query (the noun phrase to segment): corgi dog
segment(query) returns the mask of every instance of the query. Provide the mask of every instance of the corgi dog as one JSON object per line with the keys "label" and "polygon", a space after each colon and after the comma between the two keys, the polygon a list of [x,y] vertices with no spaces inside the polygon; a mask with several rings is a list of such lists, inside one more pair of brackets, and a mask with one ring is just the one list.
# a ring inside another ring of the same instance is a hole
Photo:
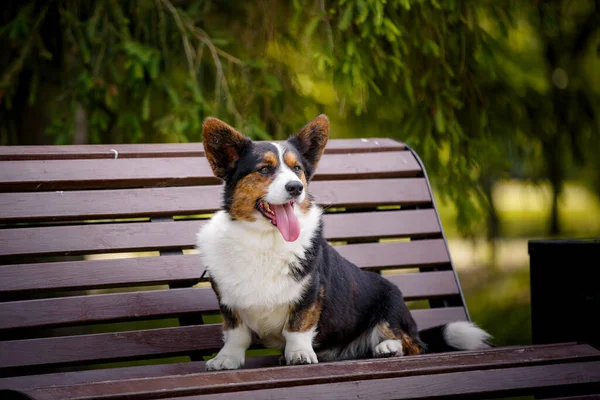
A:
{"label": "corgi dog", "polygon": [[243,366],[253,331],[265,346],[282,349],[286,364],[310,364],[325,361],[410,355],[432,352],[489,348],[489,334],[470,322],[460,321],[419,331],[398,287],[375,272],[363,271],[340,255],[323,237],[322,210],[308,193],[308,184],[316,169],[328,141],[330,120],[321,114],[282,143],[255,142],[218,119],[208,117],[203,124],[203,141],[206,155],[215,176],[225,181],[222,207],[197,233],[197,249],[209,273],[211,285],[218,299],[223,320],[223,346],[216,356],[205,364],[207,370],[237,369]]}

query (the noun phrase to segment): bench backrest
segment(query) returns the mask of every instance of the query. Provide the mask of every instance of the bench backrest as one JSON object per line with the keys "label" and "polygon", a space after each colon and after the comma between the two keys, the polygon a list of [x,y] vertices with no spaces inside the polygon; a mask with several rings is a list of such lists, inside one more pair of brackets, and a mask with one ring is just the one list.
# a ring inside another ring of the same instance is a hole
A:
{"label": "bench backrest", "polygon": [[[154,359],[158,363],[201,358],[218,350],[222,344],[216,299],[203,276],[204,269],[193,249],[196,231],[220,205],[221,183],[212,175],[201,144],[0,147],[0,375],[6,376],[112,365],[107,362]],[[309,190],[326,209],[324,234],[344,256],[362,268],[380,271],[401,288],[407,300],[429,300],[415,303],[414,315],[421,328],[468,317],[424,171],[417,156],[402,143],[386,139],[331,139]]]}

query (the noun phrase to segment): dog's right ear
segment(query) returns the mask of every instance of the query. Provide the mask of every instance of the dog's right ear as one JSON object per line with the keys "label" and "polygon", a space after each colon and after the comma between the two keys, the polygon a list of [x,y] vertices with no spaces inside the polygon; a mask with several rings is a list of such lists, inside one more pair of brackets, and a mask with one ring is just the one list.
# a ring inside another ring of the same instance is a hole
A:
{"label": "dog's right ear", "polygon": [[203,124],[203,144],[207,158],[215,176],[224,180],[228,177],[229,173],[234,169],[237,161],[240,157],[243,150],[251,143],[250,139],[246,137],[224,122],[216,118],[207,118]]}

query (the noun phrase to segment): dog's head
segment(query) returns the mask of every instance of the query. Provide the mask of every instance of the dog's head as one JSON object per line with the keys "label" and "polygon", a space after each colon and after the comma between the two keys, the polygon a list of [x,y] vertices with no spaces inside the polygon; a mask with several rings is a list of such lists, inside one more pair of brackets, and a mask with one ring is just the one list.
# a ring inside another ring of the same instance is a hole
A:
{"label": "dog's head", "polygon": [[285,142],[278,143],[254,142],[227,124],[215,118],[208,118],[203,125],[203,142],[207,158],[215,175],[225,181],[224,208],[234,220],[256,222],[266,222],[277,228],[286,241],[295,241],[298,237],[301,229],[297,213],[306,213],[311,206],[311,200],[307,193],[307,185],[314,172],[327,143],[329,131],[329,121],[325,115],[320,115],[302,128]]}

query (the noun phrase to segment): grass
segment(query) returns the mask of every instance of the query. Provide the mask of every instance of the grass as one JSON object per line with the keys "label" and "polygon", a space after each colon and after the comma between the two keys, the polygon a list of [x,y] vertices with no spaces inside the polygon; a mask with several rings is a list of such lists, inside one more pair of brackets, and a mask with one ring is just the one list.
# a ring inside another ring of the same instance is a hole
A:
{"label": "grass", "polygon": [[[506,238],[536,238],[546,236],[548,231],[551,206],[551,191],[548,184],[535,185],[516,181],[508,181],[497,184],[494,189],[493,194],[500,221],[501,237]],[[600,200],[582,185],[576,182],[567,182],[562,196],[559,200],[559,222],[563,230],[562,237],[585,237],[600,236]],[[438,201],[437,205],[446,235],[451,238],[460,236],[455,222],[456,210],[453,205]],[[484,221],[474,223],[480,235],[484,235],[485,229]]]}
{"label": "grass", "polygon": [[[551,201],[551,193],[549,185],[538,185],[511,181],[501,183],[496,186],[493,193],[500,220],[502,238],[496,242],[496,259],[495,264],[491,258],[490,246],[482,239],[476,239],[470,242],[460,238],[454,220],[456,213],[454,208],[445,204],[438,204],[443,226],[449,240],[451,252],[471,317],[474,321],[493,335],[495,345],[523,345],[531,343],[531,328],[529,262],[527,251],[527,241],[531,239],[547,238]],[[579,238],[580,237],[600,237],[600,201],[584,187],[574,182],[568,182],[559,203],[559,220],[563,230],[561,237]]]}

